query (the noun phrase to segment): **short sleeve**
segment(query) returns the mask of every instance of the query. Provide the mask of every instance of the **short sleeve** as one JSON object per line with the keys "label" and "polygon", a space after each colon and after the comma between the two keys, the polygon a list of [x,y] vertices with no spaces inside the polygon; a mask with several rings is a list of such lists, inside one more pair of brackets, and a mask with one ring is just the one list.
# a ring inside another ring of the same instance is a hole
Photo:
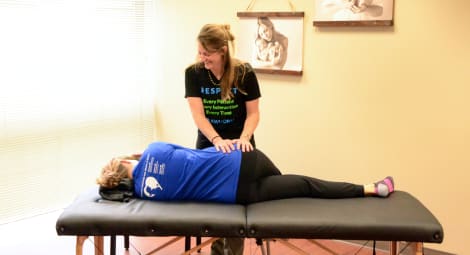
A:
{"label": "short sleeve", "polygon": [[197,79],[198,75],[197,74],[198,70],[196,69],[194,65],[192,65],[185,69],[185,98],[190,97],[201,97],[200,91],[200,87],[198,84]]}
{"label": "short sleeve", "polygon": [[242,89],[247,93],[246,97],[246,101],[249,101],[257,99],[261,97],[261,94],[259,85],[258,80],[254,71],[254,70],[249,63],[245,63],[245,69],[246,73],[245,74],[244,79],[241,84],[242,85]]}

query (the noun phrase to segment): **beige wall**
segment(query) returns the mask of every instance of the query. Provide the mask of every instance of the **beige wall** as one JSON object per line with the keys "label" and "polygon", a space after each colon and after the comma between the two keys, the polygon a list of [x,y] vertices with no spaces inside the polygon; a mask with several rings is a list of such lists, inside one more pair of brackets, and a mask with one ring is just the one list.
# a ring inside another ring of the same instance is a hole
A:
{"label": "beige wall", "polygon": [[[470,20],[468,16],[470,0],[395,0],[395,26],[385,28],[318,28],[313,26],[314,0],[292,0],[296,10],[305,12],[304,39],[304,69],[302,77],[258,74],[262,90],[261,121],[256,133],[258,147],[267,153],[284,172],[305,174],[328,179],[367,182],[389,175],[395,176],[398,189],[410,192],[422,201],[438,218],[444,226],[445,240],[442,245],[426,244],[425,247],[462,254],[466,251],[470,223],[468,219],[470,195],[470,77]],[[189,146],[194,146],[196,128],[192,121],[184,95],[184,68],[194,60],[196,55],[196,34],[204,23],[230,23],[235,34],[239,34],[236,11],[245,11],[250,1],[212,0],[157,0],[156,7],[159,17],[159,69],[156,73],[159,86],[156,105],[159,139]],[[288,1],[257,0],[251,11],[290,11]]]}

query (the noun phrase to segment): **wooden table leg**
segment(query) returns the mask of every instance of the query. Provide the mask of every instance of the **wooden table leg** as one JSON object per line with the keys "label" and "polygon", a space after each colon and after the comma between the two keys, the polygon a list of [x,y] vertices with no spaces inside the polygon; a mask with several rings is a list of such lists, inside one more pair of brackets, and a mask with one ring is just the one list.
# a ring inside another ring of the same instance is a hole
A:
{"label": "wooden table leg", "polygon": [[95,255],[103,255],[104,253],[104,237],[102,236],[94,236],[94,237]]}
{"label": "wooden table leg", "polygon": [[390,242],[389,253],[391,255],[397,255],[398,250],[397,241],[392,241]]}
{"label": "wooden table leg", "polygon": [[175,237],[171,239],[163,244],[159,246],[153,250],[147,253],[146,254],[146,255],[150,255],[157,252],[166,247],[181,239],[182,238],[183,238],[182,236],[179,236]]}
{"label": "wooden table leg", "polygon": [[211,238],[201,243],[201,244],[194,247],[190,249],[185,251],[182,255],[189,255],[194,252],[201,249],[206,246],[211,244],[215,241],[219,239],[219,237],[211,237]]}
{"label": "wooden table leg", "polygon": [[87,236],[77,236],[76,241],[76,255],[82,255],[83,253],[83,245],[86,240],[89,237]]}
{"label": "wooden table leg", "polygon": [[422,255],[424,254],[423,247],[423,243],[421,242],[416,242],[411,244],[412,248],[413,249],[412,254],[418,255]]}

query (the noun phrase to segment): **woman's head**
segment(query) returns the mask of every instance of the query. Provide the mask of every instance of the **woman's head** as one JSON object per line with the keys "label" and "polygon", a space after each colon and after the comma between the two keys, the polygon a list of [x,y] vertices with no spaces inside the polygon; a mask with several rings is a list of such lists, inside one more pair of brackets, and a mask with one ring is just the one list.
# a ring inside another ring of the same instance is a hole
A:
{"label": "woman's head", "polygon": [[227,99],[232,97],[233,95],[231,90],[232,86],[238,87],[235,68],[240,62],[231,56],[231,49],[234,45],[234,37],[230,30],[230,25],[222,24],[206,24],[201,29],[197,37],[198,45],[198,54],[202,65],[207,69],[222,75],[220,85],[222,93],[222,99]]}
{"label": "woman's head", "polygon": [[117,158],[113,158],[111,161],[102,168],[100,176],[97,178],[96,182],[102,187],[109,188],[113,188],[117,186],[123,178],[128,178],[128,173],[127,169],[123,164],[121,159]]}
{"label": "woman's head", "polygon": [[258,20],[258,36],[263,39],[267,41],[271,41],[273,38],[274,29],[274,25],[271,20],[267,17],[259,17]]}
{"label": "woman's head", "polygon": [[207,69],[219,69],[223,70],[226,65],[230,64],[230,60],[231,56],[228,42],[233,42],[234,38],[230,31],[230,25],[209,24],[205,24],[201,29],[197,38],[198,42],[198,51],[200,59],[204,64]]}
{"label": "woman's head", "polygon": [[234,39],[235,39],[233,35],[230,30],[230,25],[226,24],[205,24],[201,29],[198,35],[197,39],[201,46],[206,50],[210,52],[217,52],[224,53],[225,51],[229,52],[229,42],[233,43]]}

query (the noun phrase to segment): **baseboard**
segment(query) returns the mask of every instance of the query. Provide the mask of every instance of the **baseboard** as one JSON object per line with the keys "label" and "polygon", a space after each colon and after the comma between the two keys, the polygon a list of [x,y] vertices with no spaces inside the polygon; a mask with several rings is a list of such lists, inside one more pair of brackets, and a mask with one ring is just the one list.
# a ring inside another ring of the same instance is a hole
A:
{"label": "baseboard", "polygon": [[[407,242],[400,242],[399,245],[399,253],[397,254],[404,255],[412,255],[412,249],[408,244]],[[424,254],[427,255],[457,255],[457,254],[445,252],[429,248],[424,247]],[[344,242],[350,243],[361,246],[365,246],[370,248],[373,247],[373,241],[355,240],[349,240]],[[388,250],[390,242],[386,241],[377,241],[376,244],[376,249],[384,250]]]}

